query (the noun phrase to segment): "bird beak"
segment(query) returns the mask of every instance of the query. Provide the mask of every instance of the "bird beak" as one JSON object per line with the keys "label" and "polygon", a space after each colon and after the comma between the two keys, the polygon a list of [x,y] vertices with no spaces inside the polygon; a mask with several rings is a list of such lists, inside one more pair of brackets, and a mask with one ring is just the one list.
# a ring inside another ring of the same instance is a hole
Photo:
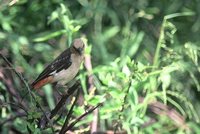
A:
{"label": "bird beak", "polygon": [[83,52],[83,48],[78,48],[78,53],[81,55]]}

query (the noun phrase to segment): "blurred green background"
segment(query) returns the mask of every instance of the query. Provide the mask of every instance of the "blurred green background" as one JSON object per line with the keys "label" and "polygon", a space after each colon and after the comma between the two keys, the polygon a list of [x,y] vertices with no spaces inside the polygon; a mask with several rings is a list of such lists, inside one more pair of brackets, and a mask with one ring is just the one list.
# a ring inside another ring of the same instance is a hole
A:
{"label": "blurred green background", "polygon": [[[200,52],[200,2],[197,0],[73,0],[22,0],[14,1],[0,0],[0,51],[12,64],[18,73],[19,71],[28,83],[32,82],[43,69],[50,62],[65,49],[69,46],[73,39],[81,37],[87,43],[86,55],[91,55],[93,69],[89,72],[83,65],[78,77],[81,81],[83,89],[82,95],[84,99],[84,104],[77,105],[74,110],[73,117],[81,115],[88,106],[94,106],[103,100],[104,104],[98,110],[98,132],[104,132],[117,130],[122,133],[163,133],[167,134],[176,133],[200,133],[200,128],[199,124],[200,120],[200,68],[199,64]],[[25,133],[29,132],[42,133],[52,133],[52,130],[48,128],[43,130],[38,128],[36,119],[42,115],[35,114],[38,110],[35,104],[31,101],[30,96],[23,99],[31,108],[25,117],[17,116],[22,111],[9,103],[19,104],[19,98],[23,96],[27,90],[18,78],[2,59],[0,59],[0,124],[0,129],[2,133],[16,132]],[[44,106],[48,109],[53,109],[56,103],[51,85],[48,85],[43,88],[44,92],[42,95],[38,95],[38,99],[43,99]],[[93,119],[93,113],[78,122],[73,130],[82,133],[91,131],[90,123]],[[92,72],[95,86],[90,91],[87,79]],[[64,122],[64,117],[56,122],[55,128],[62,126]],[[7,120],[13,117],[11,122]]]}

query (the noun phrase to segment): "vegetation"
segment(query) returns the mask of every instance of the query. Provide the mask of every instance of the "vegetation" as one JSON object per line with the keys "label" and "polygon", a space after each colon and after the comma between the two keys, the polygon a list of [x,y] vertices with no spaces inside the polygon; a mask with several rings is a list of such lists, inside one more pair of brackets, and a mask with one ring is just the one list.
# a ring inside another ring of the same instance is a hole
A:
{"label": "vegetation", "polygon": [[[74,121],[88,110],[91,111],[78,121],[68,132],[84,133],[97,132],[126,133],[130,134],[135,133],[164,133],[166,134],[177,133],[181,134],[200,133],[200,82],[199,84],[200,76],[200,41],[199,37],[200,33],[200,5],[198,0],[170,0],[166,1],[140,0],[79,0],[75,1],[69,0],[40,0],[27,1],[29,0],[7,1],[0,1],[0,51],[1,55],[0,62],[0,133],[57,133],[64,126],[68,111],[71,115],[67,125]],[[29,92],[29,88],[28,83],[32,82],[48,63],[68,47],[72,40],[81,37],[87,45],[85,52],[86,59],[77,77],[80,81],[81,85],[81,89],[78,97],[78,93],[74,92],[71,98],[67,98],[67,105],[63,105],[61,109],[42,129],[38,121],[50,112],[57,104],[60,98],[61,98],[51,85],[47,85],[38,92],[33,91]],[[74,98],[78,99],[75,105]],[[69,112],[71,108],[74,112]],[[94,108],[92,113],[91,108]],[[91,68],[90,60],[92,64]]]}

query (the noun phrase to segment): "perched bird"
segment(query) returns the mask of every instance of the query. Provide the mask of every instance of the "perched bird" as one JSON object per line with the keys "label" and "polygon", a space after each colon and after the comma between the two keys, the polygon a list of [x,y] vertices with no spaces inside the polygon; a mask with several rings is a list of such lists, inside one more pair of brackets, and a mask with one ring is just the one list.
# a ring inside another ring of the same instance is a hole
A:
{"label": "perched bird", "polygon": [[31,85],[33,89],[38,89],[47,84],[57,82],[57,84],[62,85],[64,85],[70,82],[77,74],[79,70],[81,64],[84,58],[84,46],[85,46],[82,40],[78,38],[73,41],[70,47],[63,52],[52,62],[47,66],[37,78]]}

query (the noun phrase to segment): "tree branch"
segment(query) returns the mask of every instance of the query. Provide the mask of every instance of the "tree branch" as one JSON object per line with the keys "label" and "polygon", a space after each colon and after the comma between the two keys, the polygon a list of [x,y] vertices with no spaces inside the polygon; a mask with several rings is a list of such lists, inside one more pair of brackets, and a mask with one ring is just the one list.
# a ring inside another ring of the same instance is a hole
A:
{"label": "tree branch", "polygon": [[72,111],[74,107],[76,102],[77,102],[80,91],[80,89],[78,89],[77,92],[75,99],[68,113],[63,126],[62,127],[62,128],[60,132],[60,134],[65,134],[65,131],[68,125],[68,122],[71,116],[73,111]]}
{"label": "tree branch", "polygon": [[66,132],[74,127],[74,125],[78,122],[84,117],[92,112],[104,103],[99,103],[98,105],[90,109],[76,119],[76,120],[69,124],[69,126],[63,131]]}

